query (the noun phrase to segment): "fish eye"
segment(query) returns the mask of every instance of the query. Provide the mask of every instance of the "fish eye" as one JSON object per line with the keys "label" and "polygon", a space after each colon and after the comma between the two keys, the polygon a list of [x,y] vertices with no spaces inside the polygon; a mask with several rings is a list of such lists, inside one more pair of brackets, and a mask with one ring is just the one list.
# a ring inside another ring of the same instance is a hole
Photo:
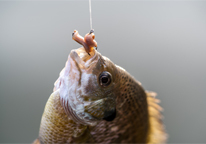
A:
{"label": "fish eye", "polygon": [[111,74],[109,72],[105,71],[104,71],[100,74],[99,79],[99,81],[100,85],[104,87],[108,86],[111,82]]}

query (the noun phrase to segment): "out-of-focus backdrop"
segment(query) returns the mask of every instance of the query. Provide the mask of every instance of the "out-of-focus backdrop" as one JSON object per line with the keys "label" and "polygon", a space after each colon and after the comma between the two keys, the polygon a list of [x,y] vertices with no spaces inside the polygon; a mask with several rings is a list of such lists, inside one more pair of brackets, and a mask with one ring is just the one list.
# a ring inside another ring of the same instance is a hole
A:
{"label": "out-of-focus backdrop", "polygon": [[[164,121],[169,137],[168,142],[175,143],[206,143],[206,44],[206,1],[115,1],[106,1],[92,0],[92,14],[93,26],[98,44],[98,51],[109,58],[115,63],[123,67],[141,82],[145,89],[154,91],[158,93],[158,98],[161,99],[161,105],[164,109]],[[71,34],[75,28],[83,36],[90,31],[89,16],[89,4],[87,0],[82,1],[0,1],[0,143],[28,143],[33,141],[37,137],[41,118],[45,104],[53,89],[53,84],[58,77],[59,73],[64,66],[68,55],[72,49],[80,47],[80,45],[72,40]]]}

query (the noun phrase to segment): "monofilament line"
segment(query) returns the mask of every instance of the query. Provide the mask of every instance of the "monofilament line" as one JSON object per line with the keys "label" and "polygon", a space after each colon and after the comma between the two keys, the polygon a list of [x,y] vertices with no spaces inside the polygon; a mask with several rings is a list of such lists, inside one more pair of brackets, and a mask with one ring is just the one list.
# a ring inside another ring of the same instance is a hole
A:
{"label": "monofilament line", "polygon": [[91,0],[89,0],[89,6],[90,18],[90,25],[92,31],[92,19],[91,6]]}

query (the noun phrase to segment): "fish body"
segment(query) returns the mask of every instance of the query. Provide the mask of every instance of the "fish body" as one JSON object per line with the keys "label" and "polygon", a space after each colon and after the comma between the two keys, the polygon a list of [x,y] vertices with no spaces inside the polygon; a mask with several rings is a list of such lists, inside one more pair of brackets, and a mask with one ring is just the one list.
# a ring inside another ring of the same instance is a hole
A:
{"label": "fish body", "polygon": [[142,87],[140,83],[125,70],[119,66],[115,65],[109,58],[103,56],[93,48],[90,52],[89,55],[85,48],[80,48],[71,51],[65,66],[55,84],[53,92],[47,101],[41,121],[38,140],[37,138],[34,143],[165,143],[167,138],[162,121],[161,108],[157,103],[159,102],[155,97],[155,93],[151,92],[146,92]]}

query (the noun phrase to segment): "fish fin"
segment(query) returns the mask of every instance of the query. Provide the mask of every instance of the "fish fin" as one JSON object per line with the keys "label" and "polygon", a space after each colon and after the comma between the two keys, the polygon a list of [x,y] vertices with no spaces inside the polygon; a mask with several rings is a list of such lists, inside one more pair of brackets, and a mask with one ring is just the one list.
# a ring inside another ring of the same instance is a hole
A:
{"label": "fish fin", "polygon": [[149,119],[149,130],[148,134],[147,141],[148,144],[161,143],[166,143],[168,135],[167,134],[165,131],[165,126],[164,126],[162,121],[163,117],[161,113],[162,110],[163,112],[163,109],[158,103],[161,101],[155,98],[157,94],[154,92],[152,92],[146,91],[148,105]]}
{"label": "fish fin", "polygon": [[37,139],[31,144],[40,144],[40,143],[39,139]]}

